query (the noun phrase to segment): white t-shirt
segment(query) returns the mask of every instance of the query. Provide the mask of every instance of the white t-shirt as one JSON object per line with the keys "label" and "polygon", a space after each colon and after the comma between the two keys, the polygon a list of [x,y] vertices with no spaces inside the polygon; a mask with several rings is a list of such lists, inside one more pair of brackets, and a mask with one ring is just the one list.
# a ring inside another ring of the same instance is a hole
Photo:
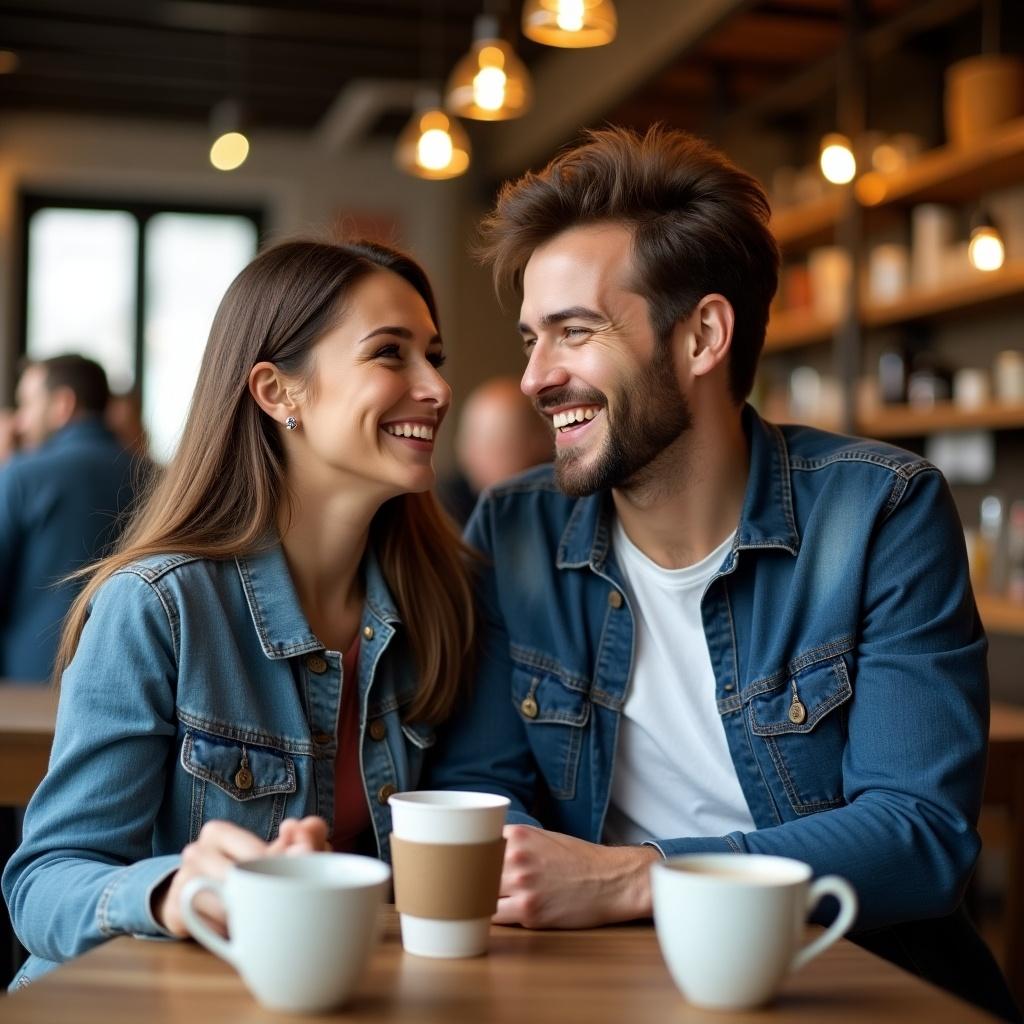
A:
{"label": "white t-shirt", "polygon": [[723,835],[734,830],[751,831],[755,826],[740,787],[716,704],[715,680],[703,628],[700,605],[705,588],[720,567],[733,542],[733,535],[697,564],[674,570],[661,568],[634,545],[616,519],[613,543],[635,620],[635,649],[628,693],[620,721],[609,808],[604,829],[604,842],[614,844],[635,844],[650,839]]}

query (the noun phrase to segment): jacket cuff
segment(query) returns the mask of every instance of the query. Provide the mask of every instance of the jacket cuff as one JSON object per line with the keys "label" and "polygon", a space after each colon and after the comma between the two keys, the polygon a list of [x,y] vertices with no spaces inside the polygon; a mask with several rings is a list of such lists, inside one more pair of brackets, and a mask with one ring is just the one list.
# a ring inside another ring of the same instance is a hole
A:
{"label": "jacket cuff", "polygon": [[96,911],[97,926],[102,934],[107,937],[123,934],[154,937],[171,937],[169,932],[156,921],[151,906],[152,896],[157,887],[179,868],[181,859],[179,854],[149,858],[117,871],[101,894]]}
{"label": "jacket cuff", "polygon": [[690,837],[671,839],[662,839],[647,841],[642,845],[655,847],[661,854],[664,859],[685,854],[706,853],[744,853],[744,848],[737,840],[741,838],[741,833],[734,833],[729,835],[718,837]]}

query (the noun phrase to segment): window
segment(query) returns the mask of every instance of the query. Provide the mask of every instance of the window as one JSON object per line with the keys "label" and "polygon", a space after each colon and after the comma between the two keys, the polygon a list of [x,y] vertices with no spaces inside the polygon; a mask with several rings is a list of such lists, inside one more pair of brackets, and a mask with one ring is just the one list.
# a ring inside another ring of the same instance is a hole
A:
{"label": "window", "polygon": [[115,393],[138,388],[153,458],[163,463],[172,455],[184,421],[214,312],[229,283],[256,253],[261,221],[259,211],[208,210],[170,206],[80,202],[26,196],[23,200],[25,235],[24,351],[33,359],[74,351],[95,359],[105,367]]}

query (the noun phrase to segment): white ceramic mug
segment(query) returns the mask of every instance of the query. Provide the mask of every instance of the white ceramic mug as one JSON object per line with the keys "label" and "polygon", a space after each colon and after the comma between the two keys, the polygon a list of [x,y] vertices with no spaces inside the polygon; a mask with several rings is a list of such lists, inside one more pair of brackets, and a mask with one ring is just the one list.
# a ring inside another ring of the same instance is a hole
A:
{"label": "white ceramic mug", "polygon": [[[509,799],[494,794],[460,791],[422,791],[395,794],[388,799],[392,815],[392,856],[395,867],[395,893],[404,950],[415,955],[437,958],[471,957],[485,953],[489,943],[490,921],[497,903],[502,850],[485,850],[501,843]],[[445,902],[462,902],[467,890],[476,888],[479,898],[472,902],[488,905],[484,916],[441,915]],[[403,909],[405,899],[428,896],[426,903],[436,905],[435,916],[417,915]],[[485,863],[467,863],[462,859],[471,846],[481,849]],[[401,857],[396,849],[396,840],[408,844]],[[431,865],[422,873],[418,871],[418,860]],[[451,856],[451,865],[446,868],[446,847]],[[429,894],[418,891],[423,885],[432,887]],[[416,844],[423,846],[417,857]]]}
{"label": "white ceramic mug", "polygon": [[[316,1012],[336,1007],[348,999],[359,980],[377,936],[379,908],[385,898],[391,873],[387,864],[372,858],[347,854],[317,853],[294,856],[277,856],[241,863],[231,868],[223,882],[208,878],[193,878],[182,891],[181,910],[188,929],[197,940],[237,969],[250,992],[268,1008],[292,1012]],[[225,904],[230,938],[224,940],[195,911],[192,900],[203,890],[215,891]]]}
{"label": "white ceramic mug", "polygon": [[[805,965],[845,934],[855,919],[858,903],[852,885],[837,876],[825,876],[811,882],[811,866],[797,860],[771,856],[735,854],[696,854],[674,858],[652,865],[652,890],[656,931],[662,953],[676,985],[689,1002],[705,1008],[733,1010],[754,1008],[771,1000],[786,974]],[[825,894],[835,896],[841,907],[835,920],[824,933],[802,946],[807,916]]]}

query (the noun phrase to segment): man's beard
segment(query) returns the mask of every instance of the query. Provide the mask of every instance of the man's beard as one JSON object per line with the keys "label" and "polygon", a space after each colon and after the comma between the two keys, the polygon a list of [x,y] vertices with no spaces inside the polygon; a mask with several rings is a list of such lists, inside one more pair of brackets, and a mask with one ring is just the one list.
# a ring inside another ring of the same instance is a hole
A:
{"label": "man's beard", "polygon": [[628,488],[642,482],[645,469],[692,425],[692,414],[684,395],[678,390],[670,344],[660,341],[651,360],[623,389],[617,399],[615,420],[610,419],[606,403],[586,401],[579,404],[603,404],[608,418],[605,442],[601,451],[588,457],[575,448],[558,449],[555,462],[556,481],[560,489],[571,497],[581,497],[612,488]]}

